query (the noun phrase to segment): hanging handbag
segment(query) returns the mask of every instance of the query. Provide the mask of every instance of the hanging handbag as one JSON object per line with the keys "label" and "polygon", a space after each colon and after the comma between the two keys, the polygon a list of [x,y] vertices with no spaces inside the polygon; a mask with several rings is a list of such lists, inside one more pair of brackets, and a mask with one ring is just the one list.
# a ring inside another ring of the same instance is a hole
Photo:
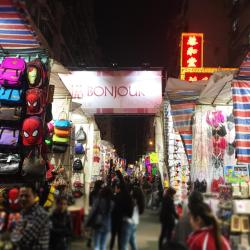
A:
{"label": "hanging handbag", "polygon": [[0,88],[0,100],[2,104],[7,105],[12,104],[19,105],[23,103],[24,101],[23,94],[23,90],[21,89],[11,89],[3,88],[4,87]]}
{"label": "hanging handbag", "polygon": [[16,154],[6,153],[0,153],[0,174],[15,174],[19,171],[20,165],[21,160],[20,155]]}
{"label": "hanging handbag", "polygon": [[57,144],[53,143],[52,148],[52,152],[55,153],[65,153],[67,151],[68,145],[66,144]]}
{"label": "hanging handbag", "polygon": [[79,127],[81,128],[76,132],[75,139],[77,142],[85,142],[87,138],[87,136],[84,130],[83,131],[83,127]]}
{"label": "hanging handbag", "polygon": [[73,171],[79,171],[83,170],[83,165],[81,160],[80,159],[76,159],[73,163]]}
{"label": "hanging handbag", "polygon": [[24,159],[22,169],[23,176],[26,176],[41,177],[45,176],[46,172],[46,161],[42,158],[41,151],[42,150],[37,150],[40,151],[36,154],[35,150],[33,151],[31,151],[28,156]]}
{"label": "hanging handbag", "polygon": [[84,154],[85,152],[84,148],[82,143],[76,143],[75,146],[75,154]]}
{"label": "hanging handbag", "polygon": [[70,137],[70,135],[71,131],[69,130],[60,129],[56,127],[54,128],[54,132],[56,136],[65,138],[66,137]]}
{"label": "hanging handbag", "polygon": [[58,121],[57,119],[55,122],[55,127],[61,129],[69,130],[71,127],[71,123],[67,118],[67,113],[64,111],[62,111],[59,115]]}
{"label": "hanging handbag", "polygon": [[54,142],[57,144],[68,144],[69,140],[69,138],[60,137],[54,134],[52,140]]}

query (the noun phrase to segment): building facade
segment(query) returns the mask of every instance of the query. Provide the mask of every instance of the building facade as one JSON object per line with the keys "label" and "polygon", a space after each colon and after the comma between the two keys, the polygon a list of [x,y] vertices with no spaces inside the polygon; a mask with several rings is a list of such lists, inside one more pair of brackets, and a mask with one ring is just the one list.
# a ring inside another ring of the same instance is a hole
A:
{"label": "building facade", "polygon": [[100,51],[96,43],[97,37],[94,21],[94,8],[91,0],[76,0],[72,1],[62,0],[27,0],[26,3],[27,9],[37,33],[41,39],[43,44],[49,51],[52,57],[66,66],[78,67],[91,66],[99,66],[101,61]]}

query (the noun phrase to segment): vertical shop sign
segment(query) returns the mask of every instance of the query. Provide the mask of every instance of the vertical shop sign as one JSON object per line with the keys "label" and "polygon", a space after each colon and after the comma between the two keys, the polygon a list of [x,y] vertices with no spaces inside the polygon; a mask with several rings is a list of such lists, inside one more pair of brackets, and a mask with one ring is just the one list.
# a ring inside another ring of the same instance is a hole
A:
{"label": "vertical shop sign", "polygon": [[182,33],[181,46],[181,67],[188,67],[190,68],[203,67],[203,34],[201,33]]}

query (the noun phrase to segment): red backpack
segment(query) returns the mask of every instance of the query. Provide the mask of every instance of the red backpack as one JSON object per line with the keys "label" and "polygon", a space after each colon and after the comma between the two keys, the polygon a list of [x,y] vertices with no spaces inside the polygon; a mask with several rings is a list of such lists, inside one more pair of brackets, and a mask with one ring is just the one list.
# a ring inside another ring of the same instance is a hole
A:
{"label": "red backpack", "polygon": [[45,94],[46,94],[44,90],[36,88],[33,88],[26,91],[26,96],[27,114],[30,115],[39,115],[43,113],[46,105],[46,98]]}
{"label": "red backpack", "polygon": [[23,123],[22,129],[23,145],[27,146],[38,145],[42,144],[43,138],[43,130],[42,121],[40,117],[35,116],[31,116],[31,117],[25,119]]}
{"label": "red backpack", "polygon": [[27,64],[27,81],[30,89],[31,88],[41,88],[47,84],[47,74],[43,65],[40,59],[36,59],[28,63]]}

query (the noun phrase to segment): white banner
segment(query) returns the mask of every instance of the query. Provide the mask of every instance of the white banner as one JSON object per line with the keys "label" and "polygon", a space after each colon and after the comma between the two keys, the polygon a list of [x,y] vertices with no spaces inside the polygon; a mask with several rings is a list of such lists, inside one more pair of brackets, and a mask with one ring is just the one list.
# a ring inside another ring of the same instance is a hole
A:
{"label": "white banner", "polygon": [[139,113],[156,113],[160,106],[162,101],[162,71],[127,71],[74,71],[69,74],[59,74],[59,76],[71,94],[74,102],[77,102],[82,104],[85,110],[95,113]]}

